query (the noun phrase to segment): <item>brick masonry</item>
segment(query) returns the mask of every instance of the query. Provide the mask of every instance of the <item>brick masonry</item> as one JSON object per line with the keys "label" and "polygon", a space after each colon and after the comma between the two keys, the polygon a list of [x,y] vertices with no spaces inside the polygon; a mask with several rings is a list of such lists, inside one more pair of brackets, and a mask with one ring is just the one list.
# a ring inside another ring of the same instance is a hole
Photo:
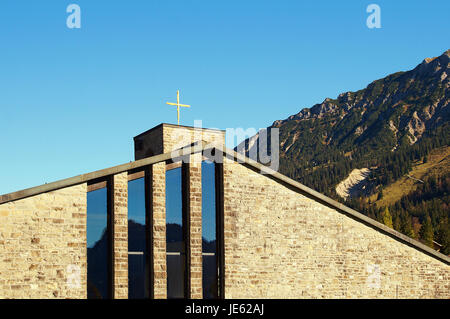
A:
{"label": "brick masonry", "polygon": [[162,124],[134,138],[135,148],[135,158],[136,160],[155,155],[166,153],[186,146],[198,141],[204,141],[210,143],[216,143],[221,146],[225,146],[225,131],[208,129],[179,126],[167,124]]}
{"label": "brick masonry", "polygon": [[[224,176],[225,298],[450,298],[450,266],[373,228],[355,220],[241,164],[225,159]],[[86,231],[87,185],[81,184],[0,205],[0,298],[86,298],[87,267]],[[166,162],[152,164],[151,189],[153,260],[153,294],[156,299],[167,298],[165,179]],[[114,175],[113,249],[114,298],[128,298],[128,268],[127,173]],[[190,253],[190,298],[202,298],[201,159],[198,154],[190,157],[189,169]],[[191,128],[164,126],[160,127],[164,138],[162,149],[169,151],[178,145],[177,136],[193,133]],[[212,136],[201,139],[222,141],[223,131],[211,131]]]}
{"label": "brick masonry", "polygon": [[86,283],[87,278],[86,269],[86,208],[87,204],[86,189],[86,184],[67,188],[0,205],[0,298],[87,298]]}
{"label": "brick masonry", "polygon": [[211,144],[216,143],[220,145],[220,146],[224,146],[225,142],[225,132],[223,131],[203,129],[195,129],[188,127],[164,126],[163,134],[163,141],[164,145],[163,150],[165,152],[170,152],[181,148],[191,144],[198,141],[204,141]]}
{"label": "brick masonry", "polygon": [[114,215],[113,239],[114,237],[113,246],[114,252],[113,256],[114,262],[113,272],[114,276],[113,280],[114,292],[114,299],[128,299],[128,173],[123,173],[113,176],[114,190]]}
{"label": "brick masonry", "polygon": [[165,299],[167,296],[166,249],[166,224],[165,187],[165,162],[152,165],[152,194],[153,222],[153,265],[154,269],[153,274],[154,287],[153,294],[155,299]]}
{"label": "brick masonry", "polygon": [[191,156],[189,167],[189,186],[190,192],[189,196],[190,226],[190,276],[191,280],[190,285],[190,297],[193,299],[202,299],[202,190],[201,163],[202,157],[200,153],[198,153]]}
{"label": "brick masonry", "polygon": [[227,158],[224,164],[225,292],[226,298],[446,298],[450,298],[450,266],[342,214],[294,191],[273,180]]}

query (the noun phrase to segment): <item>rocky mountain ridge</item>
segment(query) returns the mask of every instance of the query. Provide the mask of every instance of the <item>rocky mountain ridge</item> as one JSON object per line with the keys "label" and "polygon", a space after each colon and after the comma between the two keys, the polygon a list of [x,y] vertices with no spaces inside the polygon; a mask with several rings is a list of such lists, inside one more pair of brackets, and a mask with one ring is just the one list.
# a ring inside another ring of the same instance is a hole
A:
{"label": "rocky mountain ridge", "polygon": [[[390,75],[383,79],[372,82],[365,89],[355,92],[349,92],[341,93],[336,99],[326,98],[322,103],[306,108],[284,120],[276,120],[271,127],[282,127],[286,122],[316,119],[320,119],[327,115],[333,114],[342,119],[349,114],[350,110],[357,109],[364,115],[369,110],[388,103],[392,108],[403,106],[406,112],[410,101],[419,99],[417,92],[420,88],[414,84],[418,81],[424,81],[423,85],[435,90],[434,94],[438,95],[442,90],[446,93],[431,103],[422,103],[421,108],[414,111],[410,114],[403,116],[404,112],[388,124],[394,133],[402,133],[408,135],[410,143],[414,143],[420,138],[427,127],[438,125],[449,116],[448,106],[450,99],[448,90],[450,85],[450,78],[448,77],[450,61],[450,49],[438,57],[424,59],[422,63],[412,70],[405,72],[400,72]],[[354,134],[361,135],[368,127],[364,125],[364,116],[359,126],[355,127]],[[380,88],[384,83],[384,89]]]}
{"label": "rocky mountain ridge", "polygon": [[[438,248],[450,255],[450,175],[448,167],[440,163],[448,160],[447,155],[450,144],[449,108],[450,94],[449,68],[450,49],[438,57],[425,59],[411,71],[398,72],[372,82],[366,88],[353,92],[342,93],[335,99],[327,98],[322,103],[303,109],[286,119],[275,121],[270,128],[279,128],[279,172],[343,203],[413,238],[417,238],[433,248],[438,241]],[[240,144],[236,149],[251,154],[257,154],[259,145],[266,141],[259,132]],[[413,172],[425,177],[422,181],[403,182]],[[396,189],[393,185],[404,185],[406,189]],[[442,159],[435,163],[437,157]]]}

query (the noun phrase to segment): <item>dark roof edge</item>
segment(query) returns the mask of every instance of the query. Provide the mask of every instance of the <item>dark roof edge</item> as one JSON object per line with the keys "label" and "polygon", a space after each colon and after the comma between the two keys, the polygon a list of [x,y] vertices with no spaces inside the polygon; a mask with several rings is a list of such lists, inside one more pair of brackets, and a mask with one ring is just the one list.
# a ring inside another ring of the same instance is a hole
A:
{"label": "dark roof edge", "polygon": [[193,143],[193,145],[175,151],[157,155],[139,160],[100,170],[76,176],[42,185],[22,190],[7,194],[0,195],[0,205],[13,201],[23,199],[45,193],[85,183],[103,178],[110,175],[114,175],[139,168],[180,157],[184,155],[188,155],[202,151],[205,146],[201,143]]}
{"label": "dark roof edge", "polygon": [[290,186],[304,194],[317,200],[327,206],[335,209],[351,218],[364,224],[388,236],[422,252],[443,262],[448,265],[450,265],[450,257],[443,254],[425,245],[418,241],[411,238],[372,219],[314,190],[308,187],[249,158],[233,150],[217,146],[215,147],[225,154],[227,158],[231,159],[239,163],[250,167],[257,170],[268,177],[273,178],[281,182]]}
{"label": "dark roof edge", "polygon": [[111,175],[119,174],[127,171],[170,160],[184,156],[200,152],[207,149],[215,148],[226,155],[227,158],[254,169],[265,175],[293,188],[304,194],[317,200],[327,206],[335,209],[342,213],[403,243],[443,262],[450,266],[450,257],[438,252],[431,248],[372,219],[334,200],[263,165],[243,155],[225,147],[220,146],[216,144],[209,144],[206,142],[192,144],[182,149],[154,156],[85,174],[30,188],[3,195],[0,195],[0,205],[13,201],[22,199],[48,192],[85,183]]}

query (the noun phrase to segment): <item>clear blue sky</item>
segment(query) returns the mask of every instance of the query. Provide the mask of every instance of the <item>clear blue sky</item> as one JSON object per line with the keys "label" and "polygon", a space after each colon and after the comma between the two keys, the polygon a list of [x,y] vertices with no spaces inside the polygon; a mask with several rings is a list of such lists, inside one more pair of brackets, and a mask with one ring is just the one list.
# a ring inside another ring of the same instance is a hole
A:
{"label": "clear blue sky", "polygon": [[[0,165],[0,194],[6,193],[134,160],[132,137],[162,122],[176,123],[176,109],[163,103],[176,100],[176,90],[180,88],[182,102],[193,106],[190,110],[182,110],[182,125],[193,125],[194,119],[202,119],[204,127],[227,128],[267,127],[275,120],[285,118],[328,97],[336,97],[339,93],[362,88],[374,80],[396,71],[411,69],[425,58],[440,55],[450,47],[450,4],[449,0],[435,1],[278,1],[273,0],[181,1],[102,1],[98,0],[44,1],[2,0],[0,4],[0,132],[1,142]],[[71,2],[81,6],[82,29],[68,29],[66,25],[66,8]],[[382,29],[368,29],[366,8],[371,2],[381,6]]]}

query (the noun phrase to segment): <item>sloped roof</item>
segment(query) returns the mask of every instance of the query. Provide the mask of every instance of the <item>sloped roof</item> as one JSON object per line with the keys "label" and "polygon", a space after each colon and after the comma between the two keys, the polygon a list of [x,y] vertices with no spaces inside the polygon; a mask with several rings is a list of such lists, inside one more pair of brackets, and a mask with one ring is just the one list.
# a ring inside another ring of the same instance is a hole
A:
{"label": "sloped roof", "polygon": [[197,142],[182,149],[150,157],[136,161],[104,169],[31,188],[3,195],[0,196],[0,205],[9,202],[84,183],[104,177],[121,173],[165,161],[200,152],[213,149],[217,150],[226,157],[251,169],[259,173],[264,173],[267,178],[271,178],[280,183],[302,194],[338,211],[339,212],[378,231],[443,262],[450,266],[450,257],[438,252],[431,248],[360,213],[330,198],[259,163],[233,150],[217,145],[212,146],[204,142]]}

